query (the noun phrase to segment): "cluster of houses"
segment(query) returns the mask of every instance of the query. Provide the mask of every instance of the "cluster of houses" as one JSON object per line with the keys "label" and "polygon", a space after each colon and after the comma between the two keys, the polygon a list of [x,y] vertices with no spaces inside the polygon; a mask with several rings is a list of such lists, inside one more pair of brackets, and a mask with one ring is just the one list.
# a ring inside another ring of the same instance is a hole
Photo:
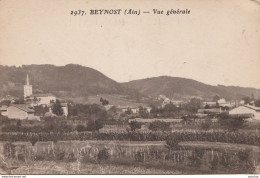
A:
{"label": "cluster of houses", "polygon": [[207,108],[216,107],[221,107],[222,109],[226,109],[224,108],[228,109],[233,108],[239,105],[243,105],[245,103],[244,100],[239,100],[241,101],[236,100],[230,101],[226,101],[226,99],[225,98],[221,98],[219,99],[215,102],[211,101],[204,101],[203,103],[203,107],[205,108],[209,107]]}
{"label": "cluster of houses", "polygon": [[187,103],[185,101],[181,100],[171,99],[167,97],[164,95],[160,95],[156,98],[158,101],[162,101],[162,103],[161,107],[165,107],[166,105],[171,103],[175,105],[177,107],[178,107],[182,104]]}
{"label": "cluster of houses", "polygon": [[[21,104],[15,104],[15,98],[8,96],[2,99],[10,101],[10,105],[8,106],[3,105],[0,109],[0,114],[7,117],[11,119],[19,119],[23,120],[25,119],[34,120],[38,120],[40,116],[36,116],[35,113],[34,107],[36,106],[40,106],[47,107],[49,111],[45,114],[49,116],[53,116],[56,114],[53,114],[52,110],[52,106],[53,106],[57,99],[54,95],[45,93],[46,94],[33,94],[32,89],[32,85],[30,85],[29,80],[28,73],[27,75],[26,82],[24,86],[24,99],[25,103]],[[63,111],[63,116],[67,117],[68,113],[68,106],[66,102],[61,102],[61,107]]]}
{"label": "cluster of houses", "polygon": [[[21,104],[15,104],[15,100],[18,99],[10,96],[10,95],[2,99],[7,100],[11,103],[9,106],[3,105],[0,108],[0,114],[7,117],[11,119],[39,119],[39,116],[35,116],[35,106],[42,106],[49,109],[45,116],[55,116],[52,109],[54,104],[56,103],[57,99],[54,95],[47,93],[33,94],[32,85],[30,85],[29,80],[28,73],[27,75],[26,82],[24,86],[24,99],[25,103]],[[198,109],[197,116],[202,117],[206,116],[210,114],[219,114],[223,112],[229,113],[230,116],[237,117],[245,117],[255,119],[260,121],[260,107],[255,107],[253,102],[246,105],[243,100],[239,101],[231,101],[227,102],[224,98],[219,98],[216,102],[208,101],[204,101],[202,104],[202,108]],[[124,112],[129,111],[134,114],[138,114],[140,109],[139,105],[134,105],[132,106],[118,106],[117,108]],[[177,106],[184,101],[171,100],[163,95],[161,95],[156,99],[162,101],[162,108],[167,104],[172,103]],[[68,104],[64,101],[60,103],[63,111],[63,116],[67,118],[68,112]],[[146,110],[147,113],[150,113],[151,108],[144,105],[141,107]],[[114,105],[106,105],[105,108],[107,110],[109,109]]]}
{"label": "cluster of houses", "polygon": [[198,109],[197,117],[198,116],[203,116],[211,114],[219,114],[224,112],[228,113],[231,117],[237,117],[250,118],[255,120],[260,121],[260,107],[255,107],[254,102],[250,102],[249,104],[245,104],[245,101],[241,100],[242,101],[233,101],[227,102],[223,97],[216,102],[203,102],[203,109]]}

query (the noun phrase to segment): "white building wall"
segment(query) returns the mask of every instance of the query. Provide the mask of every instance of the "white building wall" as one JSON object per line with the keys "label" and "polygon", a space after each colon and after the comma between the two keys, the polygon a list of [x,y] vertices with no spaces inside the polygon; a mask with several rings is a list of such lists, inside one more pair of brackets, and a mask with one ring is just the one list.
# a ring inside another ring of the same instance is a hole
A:
{"label": "white building wall", "polygon": [[260,111],[257,111],[255,114],[255,119],[259,120],[260,122]]}
{"label": "white building wall", "polygon": [[62,107],[65,118],[66,117],[68,116],[68,107]]}
{"label": "white building wall", "polygon": [[216,102],[219,104],[225,104],[226,102],[227,101],[223,98],[220,99]]}
{"label": "white building wall", "polygon": [[32,85],[24,85],[24,97],[27,97],[32,95]]}
{"label": "white building wall", "polygon": [[48,105],[49,106],[51,102],[52,101],[56,102],[56,97],[52,96],[48,96],[44,97],[35,97],[39,100],[38,105]]}
{"label": "white building wall", "polygon": [[24,111],[13,106],[9,106],[11,107],[8,107],[7,112],[7,117],[11,119],[21,119],[21,120],[29,118],[28,117],[28,116],[27,112]]}

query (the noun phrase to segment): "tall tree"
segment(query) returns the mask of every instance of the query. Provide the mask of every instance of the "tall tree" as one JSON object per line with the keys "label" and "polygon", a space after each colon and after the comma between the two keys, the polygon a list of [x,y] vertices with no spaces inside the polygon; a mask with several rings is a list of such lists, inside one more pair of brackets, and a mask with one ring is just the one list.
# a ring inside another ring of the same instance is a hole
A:
{"label": "tall tree", "polygon": [[260,99],[259,99],[255,101],[255,105],[256,107],[260,107]]}
{"label": "tall tree", "polygon": [[250,96],[249,98],[248,96],[241,99],[245,101],[245,104],[251,103],[249,102],[251,101]]}
{"label": "tall tree", "polygon": [[251,100],[255,101],[253,100],[255,100],[254,93],[252,93],[251,96]]}
{"label": "tall tree", "polygon": [[220,96],[216,95],[214,96],[212,101],[215,102],[217,102],[220,98]]}
{"label": "tall tree", "polygon": [[54,103],[52,108],[52,112],[58,116],[62,116],[64,113],[60,102],[57,98],[56,103]]}
{"label": "tall tree", "polygon": [[139,113],[140,117],[144,118],[148,118],[149,117],[149,113],[148,113],[147,109],[141,106],[139,108]]}
{"label": "tall tree", "polygon": [[45,107],[41,105],[40,106],[36,106],[34,107],[35,113],[35,115],[40,116],[44,116],[46,112],[47,113],[49,111],[48,107]]}
{"label": "tall tree", "polygon": [[192,98],[189,103],[184,106],[184,110],[185,109],[190,112],[196,113],[198,109],[202,107],[202,101],[201,100],[196,98]]}
{"label": "tall tree", "polygon": [[126,108],[128,109],[124,112],[128,115],[130,115],[134,112],[129,108]]}
{"label": "tall tree", "polygon": [[103,123],[99,120],[90,120],[87,125],[87,126],[86,130],[91,131],[99,131],[99,129],[103,128]]}

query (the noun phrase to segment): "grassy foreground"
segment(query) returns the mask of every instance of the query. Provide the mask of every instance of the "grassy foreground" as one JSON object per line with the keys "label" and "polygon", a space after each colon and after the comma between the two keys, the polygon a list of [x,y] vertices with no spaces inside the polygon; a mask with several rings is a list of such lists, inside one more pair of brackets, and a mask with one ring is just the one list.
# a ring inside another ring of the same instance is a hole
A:
{"label": "grassy foreground", "polygon": [[6,170],[0,169],[0,174],[180,174],[184,173],[173,169],[169,170],[159,169],[152,167],[154,168],[148,168],[144,166],[125,165],[103,164],[96,164],[92,163],[84,164],[80,164],[76,162],[70,163],[61,162],[49,161],[38,161],[34,162],[30,162],[25,165],[18,166],[20,167],[16,169],[13,169],[11,172]]}

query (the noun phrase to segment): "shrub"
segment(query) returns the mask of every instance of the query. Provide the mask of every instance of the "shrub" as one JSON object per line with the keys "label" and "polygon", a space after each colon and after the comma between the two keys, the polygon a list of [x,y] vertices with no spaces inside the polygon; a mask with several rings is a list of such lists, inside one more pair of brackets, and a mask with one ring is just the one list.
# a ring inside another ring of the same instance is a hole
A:
{"label": "shrub", "polygon": [[97,156],[98,162],[104,161],[108,160],[110,155],[107,148],[105,148],[99,151]]}
{"label": "shrub", "polygon": [[80,132],[86,131],[86,129],[84,125],[77,125],[76,128],[77,131]]}
{"label": "shrub", "polygon": [[20,127],[21,125],[21,120],[18,120],[16,125],[18,126],[16,127]]}
{"label": "shrub", "polygon": [[39,152],[35,153],[34,158],[35,161],[54,161],[55,159],[53,152],[53,150],[50,150],[50,152],[44,151]]}
{"label": "shrub", "polygon": [[171,148],[177,148],[178,147],[178,143],[181,141],[179,137],[175,135],[170,135],[172,136],[168,136],[168,138],[166,140],[166,144]]}
{"label": "shrub", "polygon": [[33,147],[38,141],[38,137],[34,136],[33,136],[29,138],[29,140]]}
{"label": "shrub", "polygon": [[212,161],[210,163],[210,169],[212,170],[216,170],[219,162],[219,159],[216,157],[214,157]]}
{"label": "shrub", "polygon": [[87,163],[88,163],[92,161],[93,163],[93,158],[92,160],[88,154],[83,154],[82,153],[80,162],[84,164]]}
{"label": "shrub", "polygon": [[170,123],[165,122],[161,121],[155,121],[151,123],[150,122],[149,128],[150,130],[155,131],[168,131],[170,128]]}
{"label": "shrub", "polygon": [[227,113],[223,113],[219,115],[219,117],[218,121],[220,125],[229,131],[237,131],[239,129],[243,128],[243,127],[245,123],[245,118],[239,117],[230,117]]}
{"label": "shrub", "polygon": [[227,153],[228,152],[223,152],[222,155],[220,162],[221,165],[225,167],[230,167],[231,163],[232,165],[232,161],[231,156],[233,156]]}
{"label": "shrub", "polygon": [[54,144],[57,144],[59,140],[59,135],[56,134],[52,135],[51,141],[52,140]]}
{"label": "shrub", "polygon": [[24,162],[25,162],[25,155],[20,153],[20,154],[17,155],[18,160]]}
{"label": "shrub", "polygon": [[73,152],[72,152],[68,154],[67,159],[68,162],[72,162],[76,161],[76,158]]}
{"label": "shrub", "polygon": [[249,156],[251,151],[249,150],[245,150],[243,151],[239,151],[237,154],[238,158],[242,161],[249,161]]}
{"label": "shrub", "polygon": [[140,151],[137,151],[137,152],[134,156],[136,162],[144,162],[144,153]]}
{"label": "shrub", "polygon": [[46,160],[47,156],[46,158],[46,153],[42,152],[39,152],[35,154],[34,159],[36,161],[42,161]]}
{"label": "shrub", "polygon": [[133,121],[129,123],[129,125],[132,131],[134,131],[138,129],[141,129],[141,123],[139,122]]}
{"label": "shrub", "polygon": [[190,165],[196,167],[200,167],[200,166],[202,162],[202,158],[205,152],[204,150],[200,149],[196,149],[192,151],[192,155],[187,158],[190,160]]}
{"label": "shrub", "polygon": [[201,123],[201,129],[205,130],[209,130],[209,129],[211,125],[211,120],[207,120]]}
{"label": "shrub", "polygon": [[15,145],[10,142],[9,142],[5,144],[4,145],[4,151],[3,152],[5,157],[8,158],[15,158]]}
{"label": "shrub", "polygon": [[89,131],[97,131],[102,128],[103,128],[103,123],[101,121],[97,120],[92,120],[88,122],[86,130]]}
{"label": "shrub", "polygon": [[239,151],[237,154],[237,155],[239,159],[241,164],[241,168],[246,171],[248,172],[246,173],[254,173],[254,172],[256,168],[254,163],[253,162],[252,157],[252,153],[253,151],[249,149],[246,150],[242,151]]}
{"label": "shrub", "polygon": [[59,161],[62,161],[64,159],[65,155],[65,150],[59,149],[56,148],[54,151],[55,155],[55,159]]}

